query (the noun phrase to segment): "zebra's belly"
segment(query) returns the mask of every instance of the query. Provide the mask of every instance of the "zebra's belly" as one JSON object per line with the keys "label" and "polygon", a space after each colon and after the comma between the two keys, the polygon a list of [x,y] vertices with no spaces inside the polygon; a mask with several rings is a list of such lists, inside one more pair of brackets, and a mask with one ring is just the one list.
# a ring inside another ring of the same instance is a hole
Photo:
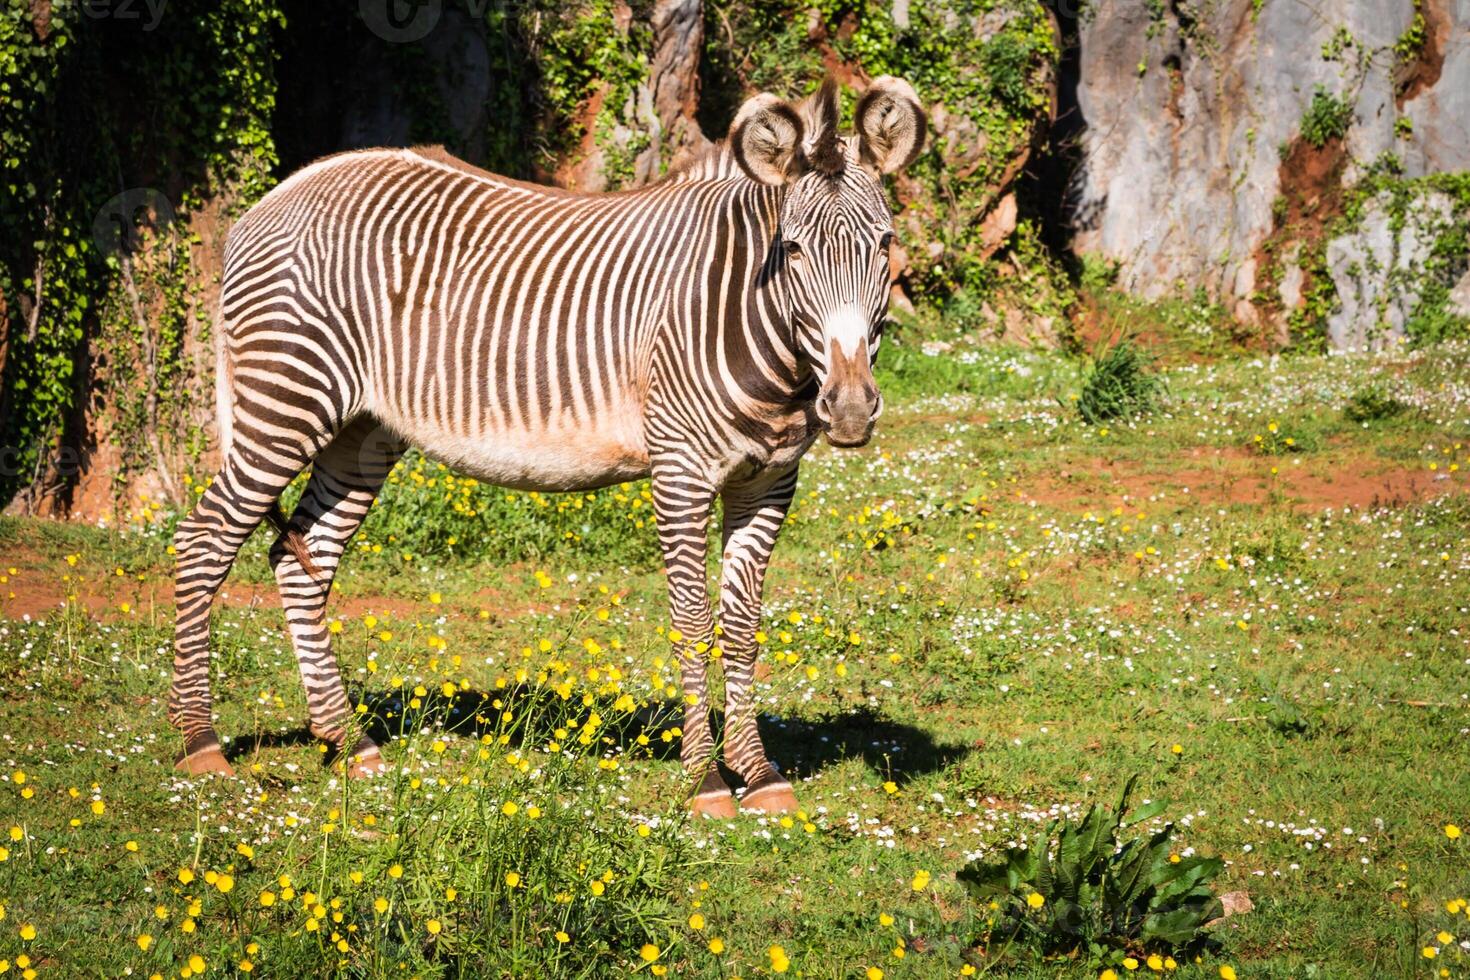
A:
{"label": "zebra's belly", "polygon": [[649,476],[649,461],[640,423],[591,427],[547,427],[524,431],[493,430],[478,436],[440,430],[429,424],[383,420],[424,453],[463,474],[494,485],[518,490],[559,491],[588,490]]}

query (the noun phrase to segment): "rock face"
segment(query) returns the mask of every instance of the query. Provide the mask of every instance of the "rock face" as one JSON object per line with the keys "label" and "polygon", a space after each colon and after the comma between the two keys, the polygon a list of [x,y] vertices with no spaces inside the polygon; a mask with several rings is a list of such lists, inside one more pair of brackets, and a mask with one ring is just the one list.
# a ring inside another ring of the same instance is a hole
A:
{"label": "rock face", "polygon": [[[1260,310],[1256,291],[1274,282],[1262,266],[1272,257],[1259,254],[1291,201],[1278,200],[1291,192],[1318,199],[1294,202],[1320,228],[1331,216],[1320,209],[1386,154],[1397,154],[1405,176],[1466,168],[1470,152],[1470,7],[1447,0],[1423,0],[1421,15],[1409,0],[1235,0],[1151,5],[1123,0],[1097,0],[1079,23],[1079,68],[1076,91],[1082,129],[1079,162],[1071,187],[1075,251],[1099,254],[1120,263],[1120,286],[1151,298],[1200,285],[1225,302],[1245,323],[1284,319],[1290,310]],[[1284,268],[1288,296],[1299,301],[1300,277]],[[1299,179],[1315,163],[1324,171],[1315,182]],[[1341,167],[1317,158],[1324,153],[1341,156]],[[1278,239],[1279,253],[1292,242]]]}
{"label": "rock face", "polygon": [[1388,195],[1380,194],[1369,201],[1354,232],[1330,240],[1326,249],[1326,263],[1336,291],[1339,306],[1327,319],[1327,336],[1334,349],[1361,349],[1391,346],[1407,339],[1410,320],[1418,311],[1426,290],[1423,277],[1432,260],[1434,247],[1444,227],[1457,218],[1452,200],[1443,193],[1429,193],[1416,200],[1414,207],[1396,216]]}

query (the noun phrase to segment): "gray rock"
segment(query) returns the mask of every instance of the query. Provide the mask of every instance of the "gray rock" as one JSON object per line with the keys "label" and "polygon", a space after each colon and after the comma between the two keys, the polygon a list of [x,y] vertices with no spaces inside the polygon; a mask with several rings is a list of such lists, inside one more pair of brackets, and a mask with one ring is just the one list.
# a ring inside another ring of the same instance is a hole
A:
{"label": "gray rock", "polygon": [[[1096,0],[1080,24],[1080,76],[1076,90],[1083,126],[1080,165],[1073,179],[1075,250],[1119,261],[1121,286],[1152,298],[1199,285],[1237,309],[1259,285],[1252,257],[1273,230],[1272,203],[1282,191],[1280,148],[1296,141],[1317,87],[1353,102],[1352,122],[1343,143],[1351,160],[1344,179],[1352,181],[1363,166],[1389,151],[1402,155],[1408,174],[1466,168],[1470,152],[1470,3],[1426,0],[1426,17],[1437,18],[1432,33],[1444,58],[1437,77],[1405,103],[1403,113],[1412,121],[1413,133],[1404,139],[1397,133],[1396,80],[1392,46],[1410,24],[1415,8],[1405,0],[1264,0],[1257,9],[1252,0],[1150,6],[1133,0]],[[1353,40],[1331,61],[1323,49],[1341,29]]]}
{"label": "gray rock", "polygon": [[1294,247],[1283,258],[1283,269],[1278,288],[1280,300],[1283,308],[1289,310],[1296,309],[1303,300],[1302,290],[1305,278],[1304,273],[1299,263],[1299,248]]}
{"label": "gray rock", "polygon": [[1452,311],[1463,317],[1470,318],[1470,270],[1467,270],[1450,292],[1448,300]]}
{"label": "gray rock", "polygon": [[1470,4],[1462,0],[1426,0],[1426,16],[1440,19],[1442,61],[1438,80],[1405,102],[1403,110],[1412,123],[1414,136],[1403,153],[1406,170],[1411,175],[1470,168],[1470,58]]}

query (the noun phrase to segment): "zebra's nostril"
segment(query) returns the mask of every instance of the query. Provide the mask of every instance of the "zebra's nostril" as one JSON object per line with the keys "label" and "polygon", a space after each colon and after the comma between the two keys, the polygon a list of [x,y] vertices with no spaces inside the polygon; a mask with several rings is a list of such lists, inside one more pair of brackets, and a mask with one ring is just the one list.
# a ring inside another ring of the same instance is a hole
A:
{"label": "zebra's nostril", "polygon": [[823,392],[819,393],[815,407],[816,413],[819,419],[824,422],[830,423],[833,417],[832,392]]}

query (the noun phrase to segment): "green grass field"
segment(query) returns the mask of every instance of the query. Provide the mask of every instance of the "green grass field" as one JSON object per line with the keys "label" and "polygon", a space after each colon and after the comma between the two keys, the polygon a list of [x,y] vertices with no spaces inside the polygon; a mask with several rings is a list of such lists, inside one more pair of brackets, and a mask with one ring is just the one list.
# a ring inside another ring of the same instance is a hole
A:
{"label": "green grass field", "polygon": [[410,460],[387,489],[337,581],[338,654],[368,723],[403,732],[386,747],[391,772],[366,784],[342,781],[304,731],[304,703],[259,534],[238,566],[215,613],[217,710],[241,777],[179,779],[163,707],[172,656],[168,511],[135,514],[126,531],[4,519],[0,535],[0,974],[55,976],[529,976],[1082,977],[1152,973],[1145,948],[1044,959],[1024,942],[988,942],[991,909],[967,895],[954,874],[1139,779],[1135,800],[1165,800],[1181,854],[1222,857],[1218,892],[1246,893],[1253,908],[1212,928],[1218,947],[1160,968],[1179,977],[1470,977],[1470,844],[1456,830],[1470,821],[1470,345],[1395,354],[1270,358],[1170,346],[1163,355],[1164,403],[1145,417],[1088,426],[1077,417],[1078,362],[1058,354],[983,346],[909,331],[885,347],[881,382],[890,405],[874,444],[859,452],[814,449],[768,581],[760,698],[767,746],[796,784],[804,810],[791,818],[688,822],[677,760],[677,690],[649,506],[639,485],[569,498],[508,495]]}

